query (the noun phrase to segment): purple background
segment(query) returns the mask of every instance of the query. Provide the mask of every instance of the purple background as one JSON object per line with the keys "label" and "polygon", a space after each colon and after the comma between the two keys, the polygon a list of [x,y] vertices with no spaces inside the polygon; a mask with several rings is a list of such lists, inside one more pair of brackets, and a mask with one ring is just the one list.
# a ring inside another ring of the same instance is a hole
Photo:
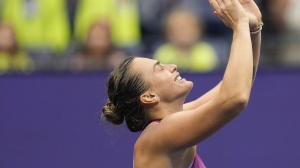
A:
{"label": "purple background", "polygon": [[[114,127],[109,124],[100,122],[100,112],[106,100],[105,85],[107,73],[74,74],[48,74],[35,74],[27,76],[18,75],[0,76],[0,168],[113,168],[123,168],[132,167],[133,144],[140,133],[131,133],[123,126]],[[239,116],[216,134],[205,141],[198,146],[198,151],[208,168],[254,168],[280,168],[285,167],[294,168],[299,166],[300,150],[300,100],[300,71],[264,71],[260,70],[257,76],[248,108]],[[208,75],[192,74],[183,74],[182,76],[194,82],[194,87],[187,100],[192,100],[217,84],[222,77],[222,73],[213,73]]]}

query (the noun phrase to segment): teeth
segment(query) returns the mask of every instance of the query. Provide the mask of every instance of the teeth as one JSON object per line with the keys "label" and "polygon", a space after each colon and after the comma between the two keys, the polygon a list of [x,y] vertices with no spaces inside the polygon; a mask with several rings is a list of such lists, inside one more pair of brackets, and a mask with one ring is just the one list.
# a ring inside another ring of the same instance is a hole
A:
{"label": "teeth", "polygon": [[182,77],[178,76],[176,79],[176,81],[178,81],[182,80]]}

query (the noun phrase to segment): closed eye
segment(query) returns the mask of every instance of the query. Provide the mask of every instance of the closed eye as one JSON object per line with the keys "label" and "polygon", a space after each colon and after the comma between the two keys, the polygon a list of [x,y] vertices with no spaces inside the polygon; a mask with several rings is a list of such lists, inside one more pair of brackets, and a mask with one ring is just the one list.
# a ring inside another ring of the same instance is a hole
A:
{"label": "closed eye", "polygon": [[159,67],[161,71],[165,69],[163,67],[160,63]]}
{"label": "closed eye", "polygon": [[162,64],[158,61],[154,64],[153,70],[154,72],[157,66],[161,72],[162,71],[164,70],[164,65]]}
{"label": "closed eye", "polygon": [[153,66],[153,73],[157,68],[156,67],[160,66],[160,62],[158,61],[157,60]]}

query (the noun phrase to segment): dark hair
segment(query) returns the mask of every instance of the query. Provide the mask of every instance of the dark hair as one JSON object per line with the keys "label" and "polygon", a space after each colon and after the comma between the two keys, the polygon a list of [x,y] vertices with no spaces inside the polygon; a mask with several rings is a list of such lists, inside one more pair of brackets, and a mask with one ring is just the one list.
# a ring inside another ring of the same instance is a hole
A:
{"label": "dark hair", "polygon": [[131,132],[137,132],[143,130],[146,124],[146,110],[143,106],[140,101],[140,95],[145,92],[148,88],[148,86],[142,77],[140,73],[133,72],[129,69],[131,69],[132,62],[135,57],[129,57],[122,62],[115,70],[111,72],[107,83],[108,91],[108,97],[107,104],[103,107],[102,112],[103,112],[102,116],[105,120],[110,122],[116,125],[121,125],[125,118],[127,126]]}

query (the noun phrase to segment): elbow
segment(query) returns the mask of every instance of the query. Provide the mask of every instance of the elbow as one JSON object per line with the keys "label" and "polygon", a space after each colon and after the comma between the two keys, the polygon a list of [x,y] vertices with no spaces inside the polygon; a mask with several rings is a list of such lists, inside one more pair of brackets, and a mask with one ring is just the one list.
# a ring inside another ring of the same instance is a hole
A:
{"label": "elbow", "polygon": [[228,112],[231,115],[236,116],[240,114],[243,110],[245,110],[248,104],[250,95],[245,93],[235,93],[237,94],[225,95],[226,96],[222,95],[222,97],[220,94],[222,104],[224,109],[224,111]]}
{"label": "elbow", "polygon": [[236,95],[233,99],[233,106],[232,106],[235,110],[233,111],[241,112],[245,109],[246,109],[247,106],[249,101],[249,95],[243,94],[238,94],[240,95]]}

